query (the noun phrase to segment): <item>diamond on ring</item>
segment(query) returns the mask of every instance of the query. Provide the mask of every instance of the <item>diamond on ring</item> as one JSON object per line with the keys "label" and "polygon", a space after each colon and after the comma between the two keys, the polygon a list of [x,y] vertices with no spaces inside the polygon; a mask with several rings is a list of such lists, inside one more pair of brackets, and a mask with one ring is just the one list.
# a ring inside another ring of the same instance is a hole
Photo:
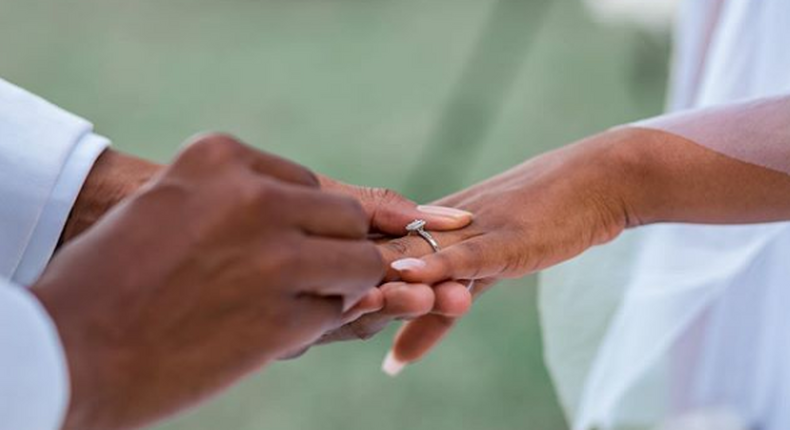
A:
{"label": "diamond on ring", "polygon": [[427,224],[425,220],[419,219],[415,219],[415,220],[411,222],[405,227],[407,231],[412,232],[416,232],[423,229],[426,224]]}

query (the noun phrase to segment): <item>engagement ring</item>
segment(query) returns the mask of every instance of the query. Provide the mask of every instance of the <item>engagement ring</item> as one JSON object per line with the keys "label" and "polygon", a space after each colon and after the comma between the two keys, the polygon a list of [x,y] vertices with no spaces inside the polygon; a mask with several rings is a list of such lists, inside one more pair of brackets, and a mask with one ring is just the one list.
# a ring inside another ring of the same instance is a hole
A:
{"label": "engagement ring", "polygon": [[[425,240],[430,245],[434,252],[439,252],[441,248],[438,243],[430,233],[424,229],[427,221],[420,219],[416,219],[408,224],[406,227],[408,234],[415,233]],[[471,292],[473,289],[476,280],[470,280],[466,288]]]}
{"label": "engagement ring", "polygon": [[426,221],[421,219],[416,219],[407,225],[406,230],[410,233],[408,234],[415,233],[422,237],[430,245],[434,252],[439,252],[440,248],[438,243],[429,232],[425,231],[424,228],[426,224]]}

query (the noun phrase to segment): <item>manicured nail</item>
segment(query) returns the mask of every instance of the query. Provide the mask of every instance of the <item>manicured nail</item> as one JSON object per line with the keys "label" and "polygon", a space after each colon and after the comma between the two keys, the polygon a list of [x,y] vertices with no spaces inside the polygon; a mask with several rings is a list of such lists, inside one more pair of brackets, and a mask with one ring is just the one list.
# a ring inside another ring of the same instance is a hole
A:
{"label": "manicured nail", "polygon": [[391,263],[391,267],[397,271],[414,270],[423,268],[427,265],[425,262],[419,259],[413,258],[404,258]]}
{"label": "manicured nail", "polygon": [[386,374],[392,377],[397,376],[404,368],[407,364],[396,359],[393,352],[391,350],[385,358],[382,364],[382,371]]}
{"label": "manicured nail", "polygon": [[446,217],[454,219],[464,219],[472,217],[474,215],[470,212],[453,208],[446,207],[440,206],[422,205],[417,207],[417,210],[426,214],[443,217]]}

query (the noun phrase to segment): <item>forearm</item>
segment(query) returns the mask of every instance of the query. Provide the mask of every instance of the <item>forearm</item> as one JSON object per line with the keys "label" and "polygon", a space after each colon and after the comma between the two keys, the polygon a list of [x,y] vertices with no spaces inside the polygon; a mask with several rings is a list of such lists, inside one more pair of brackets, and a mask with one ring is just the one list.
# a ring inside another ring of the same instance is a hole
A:
{"label": "forearm", "polygon": [[[620,184],[629,226],[661,222],[677,222],[727,224],[769,222],[790,220],[790,175],[774,170],[732,158],[675,135],[655,130],[635,128],[625,128],[610,133],[617,149],[611,152],[621,166],[624,177]],[[786,156],[790,157],[790,144]]]}
{"label": "forearm", "polygon": [[[790,139],[784,139],[781,132],[790,128],[779,120],[774,124],[752,121],[747,125],[742,117],[740,127],[764,137],[764,131],[773,130],[770,155],[786,158],[766,161],[766,139],[759,140],[764,151],[749,162],[736,160],[736,153],[723,151],[737,146],[730,142],[723,145],[714,138],[722,134],[720,129],[704,146],[676,135],[653,129],[625,127],[612,130],[534,158],[509,171],[441,200],[440,204],[461,208],[475,213],[474,222],[465,229],[450,233],[432,232],[443,248],[434,253],[421,237],[407,236],[382,245],[382,250],[401,280],[414,284],[438,285],[447,280],[476,280],[474,293],[479,295],[499,279],[519,277],[545,269],[575,257],[592,247],[615,239],[626,228],[661,222],[734,224],[790,220],[790,173],[782,170],[790,158]],[[416,361],[426,354],[453,325],[453,319],[440,315],[432,315],[410,322],[396,339],[387,369],[398,369],[405,363]],[[745,139],[739,153],[752,153],[748,145],[756,140]],[[729,129],[738,128],[738,124],[726,124]],[[733,133],[725,133],[728,140],[733,138]]]}
{"label": "forearm", "polygon": [[71,240],[87,229],[100,219],[105,213],[118,203],[133,193],[162,169],[161,165],[107,148],[97,160],[83,186],[68,219],[60,239],[61,245]]}

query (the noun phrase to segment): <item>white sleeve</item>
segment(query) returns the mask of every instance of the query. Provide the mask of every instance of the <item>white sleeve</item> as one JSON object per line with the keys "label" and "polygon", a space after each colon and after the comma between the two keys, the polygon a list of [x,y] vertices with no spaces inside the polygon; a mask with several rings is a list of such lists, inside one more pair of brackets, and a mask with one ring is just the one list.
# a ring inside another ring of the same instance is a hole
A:
{"label": "white sleeve", "polygon": [[674,134],[728,156],[749,163],[790,174],[790,93],[776,96],[749,100],[705,108],[679,112],[644,120],[630,125],[639,127],[655,129]]}
{"label": "white sleeve", "polygon": [[29,285],[40,275],[54,251],[72,206],[95,160],[109,143],[105,138],[93,134],[91,124],[7,82],[0,80],[0,276],[22,285]]}
{"label": "white sleeve", "polygon": [[[32,294],[19,285],[30,285],[40,275],[52,255],[75,200],[96,159],[109,144],[108,139],[92,134],[92,124],[0,79],[0,430],[54,430],[59,428],[68,404],[70,391],[67,361],[56,328],[46,311]],[[8,278],[17,285],[4,281]]]}
{"label": "white sleeve", "polygon": [[34,296],[24,288],[10,284],[0,279],[0,430],[56,430],[60,428],[68,405],[69,391],[68,368],[56,328],[44,309]]}

